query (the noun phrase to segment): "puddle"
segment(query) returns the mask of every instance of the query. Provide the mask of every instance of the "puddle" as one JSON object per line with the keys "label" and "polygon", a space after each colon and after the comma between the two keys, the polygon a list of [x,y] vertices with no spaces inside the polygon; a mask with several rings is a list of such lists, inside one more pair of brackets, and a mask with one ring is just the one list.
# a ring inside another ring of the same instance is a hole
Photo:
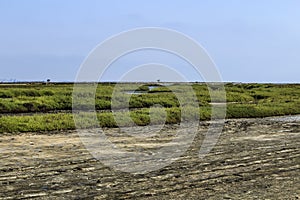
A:
{"label": "puddle", "polygon": [[[147,91],[140,91],[132,90],[128,90],[123,92],[126,94],[135,94],[139,95],[140,94],[145,94],[149,92]],[[153,90],[153,89],[161,87],[162,86],[148,86],[149,91]]]}
{"label": "puddle", "polygon": [[160,86],[148,86],[149,90],[150,91],[156,88],[162,87]]}
{"label": "puddle", "polygon": [[129,91],[124,91],[125,94],[145,94],[149,92],[145,91],[139,91],[131,90],[127,90]]}
{"label": "puddle", "polygon": [[296,115],[292,116],[288,116],[276,117],[272,117],[272,119],[270,120],[274,121],[289,122],[300,122],[300,115]]}

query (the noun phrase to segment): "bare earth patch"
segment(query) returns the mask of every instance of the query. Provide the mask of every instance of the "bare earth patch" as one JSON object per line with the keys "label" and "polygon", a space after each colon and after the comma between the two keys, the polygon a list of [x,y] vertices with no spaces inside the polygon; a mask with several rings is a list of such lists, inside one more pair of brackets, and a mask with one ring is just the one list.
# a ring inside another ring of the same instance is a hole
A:
{"label": "bare earth patch", "polygon": [[[44,199],[180,199],[300,199],[300,123],[298,119],[284,120],[280,118],[266,118],[264,119],[237,119],[227,120],[222,134],[217,144],[207,157],[201,160],[197,156],[208,124],[203,122],[192,146],[181,158],[165,168],[143,175],[135,175],[113,170],[105,166],[99,161],[92,157],[82,144],[76,132],[50,133],[46,134],[30,133],[15,135],[4,135],[0,137],[0,199],[25,199],[29,198]],[[141,140],[135,139],[122,134],[116,129],[108,129],[109,137],[116,145],[129,151],[138,150],[142,148],[150,151],[154,148],[171,140],[177,125],[167,127],[164,135]]]}

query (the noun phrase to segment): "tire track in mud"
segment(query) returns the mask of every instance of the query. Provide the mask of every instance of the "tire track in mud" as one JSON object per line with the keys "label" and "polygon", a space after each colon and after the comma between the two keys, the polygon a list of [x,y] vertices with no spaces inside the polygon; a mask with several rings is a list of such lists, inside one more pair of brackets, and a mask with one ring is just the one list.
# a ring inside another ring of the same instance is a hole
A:
{"label": "tire track in mud", "polygon": [[[0,199],[138,199],[268,199],[300,199],[300,126],[298,122],[293,123],[258,119],[245,119],[243,120],[229,120],[222,135],[214,149],[202,160],[198,159],[198,154],[205,130],[200,130],[192,146],[181,158],[165,168],[143,175],[136,175],[115,171],[103,165],[91,156],[81,143],[78,137],[75,133],[48,135],[25,134],[14,136],[0,136],[1,159],[0,170]],[[111,137],[117,143],[124,147],[136,144],[136,140],[125,139],[119,135],[114,136],[117,131],[112,129]],[[165,142],[167,138],[160,138],[161,140],[158,144]],[[155,143],[154,139],[149,139],[147,143]],[[242,132],[236,127],[244,126]]]}

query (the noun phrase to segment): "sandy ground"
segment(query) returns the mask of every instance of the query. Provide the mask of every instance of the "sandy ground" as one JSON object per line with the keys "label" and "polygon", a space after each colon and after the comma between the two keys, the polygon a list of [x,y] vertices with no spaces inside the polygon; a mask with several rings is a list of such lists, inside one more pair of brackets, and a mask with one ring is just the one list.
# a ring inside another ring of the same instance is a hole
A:
{"label": "sandy ground", "polygon": [[[0,140],[0,199],[26,199],[30,198],[43,199],[300,199],[300,122],[299,117],[274,117],[262,119],[237,119],[227,120],[222,134],[213,150],[203,159],[198,159],[198,152],[207,128],[207,122],[202,123],[193,144],[181,158],[166,167],[146,174],[133,174],[117,171],[106,166],[92,156],[82,143],[77,133],[73,131],[57,133],[31,133],[12,135],[1,135]],[[132,151],[143,147],[148,150],[169,141],[177,126],[169,126],[163,136],[146,140],[137,140],[122,134],[118,129],[107,129],[111,141],[121,148]]]}

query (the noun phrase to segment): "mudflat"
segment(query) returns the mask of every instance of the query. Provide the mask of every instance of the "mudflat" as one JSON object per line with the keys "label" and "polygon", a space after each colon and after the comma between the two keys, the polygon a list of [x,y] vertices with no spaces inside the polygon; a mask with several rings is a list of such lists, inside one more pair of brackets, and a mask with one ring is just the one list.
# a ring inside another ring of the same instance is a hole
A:
{"label": "mudflat", "polygon": [[[132,174],[114,170],[106,166],[92,156],[82,143],[77,133],[72,131],[41,133],[3,134],[0,138],[0,199],[27,199],[31,198],[42,199],[300,199],[300,123],[299,116],[294,117],[278,117],[243,119],[232,119],[226,120],[225,126],[216,146],[205,158],[199,160],[198,153],[207,130],[208,122],[201,122],[199,130],[193,143],[185,154],[168,166],[156,171],[144,174]],[[165,126],[165,134],[159,137],[155,136],[142,141],[123,135],[117,128],[105,129],[111,141],[119,147],[129,151],[134,151],[140,148],[151,150],[160,145],[168,142],[176,129],[176,125]]]}

